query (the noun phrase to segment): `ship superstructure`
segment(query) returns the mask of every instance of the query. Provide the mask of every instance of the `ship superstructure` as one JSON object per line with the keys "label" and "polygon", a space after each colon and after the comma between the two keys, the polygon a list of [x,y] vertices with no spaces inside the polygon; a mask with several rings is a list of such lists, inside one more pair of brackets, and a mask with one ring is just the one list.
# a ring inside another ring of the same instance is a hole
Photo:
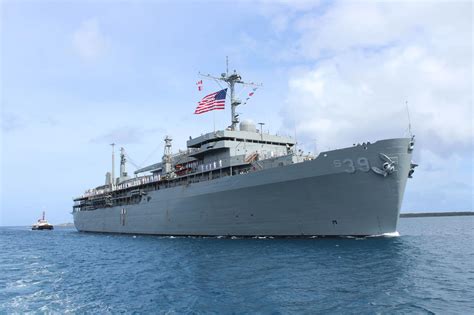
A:
{"label": "ship superstructure", "polygon": [[241,102],[235,98],[235,84],[246,84],[235,70],[231,75],[228,71],[219,78],[211,77],[226,83],[230,89],[231,123],[225,130],[214,131],[188,140],[186,150],[172,154],[172,137],[166,136],[163,156],[161,161],[136,170],[133,177],[129,177],[125,169],[126,155],[122,147],[120,155],[120,175],[115,177],[113,168],[111,173],[107,173],[105,184],[87,191],[81,196],[74,199],[73,214],[76,228],[81,231],[175,235],[288,235],[372,235],[396,231],[399,212],[407,179],[413,172],[415,165],[410,162],[414,143],[413,138],[388,139],[320,153],[317,157],[305,154],[295,149],[296,141],[289,137],[265,133],[250,121],[240,121],[235,109]]}

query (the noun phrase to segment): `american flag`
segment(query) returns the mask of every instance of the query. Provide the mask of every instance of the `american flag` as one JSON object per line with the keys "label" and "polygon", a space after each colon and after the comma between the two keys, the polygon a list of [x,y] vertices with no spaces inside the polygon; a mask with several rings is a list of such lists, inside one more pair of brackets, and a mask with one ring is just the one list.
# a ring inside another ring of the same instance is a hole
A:
{"label": "american flag", "polygon": [[227,89],[224,89],[210,94],[206,96],[199,102],[194,114],[201,114],[209,111],[216,110],[220,110],[224,109],[225,105],[225,101]]}

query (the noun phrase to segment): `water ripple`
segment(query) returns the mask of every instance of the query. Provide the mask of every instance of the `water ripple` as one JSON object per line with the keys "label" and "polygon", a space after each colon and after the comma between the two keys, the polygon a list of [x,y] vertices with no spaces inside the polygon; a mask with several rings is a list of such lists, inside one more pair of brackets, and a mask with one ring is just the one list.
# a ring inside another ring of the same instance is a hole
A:
{"label": "water ripple", "polygon": [[461,314],[470,313],[474,307],[474,258],[472,218],[425,218],[421,219],[401,219],[399,237],[357,238],[317,238],[297,239],[265,238],[225,238],[165,237],[93,234],[79,233],[72,229],[59,229],[52,231],[30,231],[25,228],[0,228],[0,266],[2,273],[0,280],[0,313],[131,313],[345,313],[349,314],[408,313],[426,314],[445,313]]}

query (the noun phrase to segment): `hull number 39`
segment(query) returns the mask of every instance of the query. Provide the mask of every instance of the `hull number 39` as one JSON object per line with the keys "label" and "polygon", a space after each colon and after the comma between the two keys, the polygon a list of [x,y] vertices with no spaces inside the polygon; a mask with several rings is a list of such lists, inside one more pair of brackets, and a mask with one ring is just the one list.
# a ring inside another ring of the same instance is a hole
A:
{"label": "hull number 39", "polygon": [[334,167],[339,168],[343,168],[345,172],[349,173],[353,173],[357,170],[363,171],[364,172],[368,172],[370,169],[370,165],[368,159],[364,157],[360,157],[356,159],[358,160],[348,159],[338,160],[334,160],[333,163]]}

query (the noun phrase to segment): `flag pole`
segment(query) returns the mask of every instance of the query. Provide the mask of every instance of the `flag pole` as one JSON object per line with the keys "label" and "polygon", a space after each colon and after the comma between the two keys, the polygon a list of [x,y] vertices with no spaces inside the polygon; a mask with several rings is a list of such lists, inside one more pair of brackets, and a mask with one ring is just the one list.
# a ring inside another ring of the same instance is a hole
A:
{"label": "flag pole", "polygon": [[214,80],[219,83],[219,81],[223,81],[223,82],[227,83],[228,87],[230,93],[226,95],[230,97],[231,117],[231,124],[228,128],[231,130],[236,130],[237,126],[239,122],[238,114],[236,114],[236,107],[242,104],[240,100],[235,97],[235,83],[250,86],[254,88],[260,87],[262,84],[249,83],[242,81],[241,77],[234,69],[234,73],[229,73],[228,64],[228,59],[226,56],[226,72],[222,73],[220,77],[212,76],[208,74],[206,75],[199,73],[200,76],[210,79]]}
{"label": "flag pole", "polygon": [[215,110],[213,110],[213,125],[214,135],[216,133],[215,118]]}

